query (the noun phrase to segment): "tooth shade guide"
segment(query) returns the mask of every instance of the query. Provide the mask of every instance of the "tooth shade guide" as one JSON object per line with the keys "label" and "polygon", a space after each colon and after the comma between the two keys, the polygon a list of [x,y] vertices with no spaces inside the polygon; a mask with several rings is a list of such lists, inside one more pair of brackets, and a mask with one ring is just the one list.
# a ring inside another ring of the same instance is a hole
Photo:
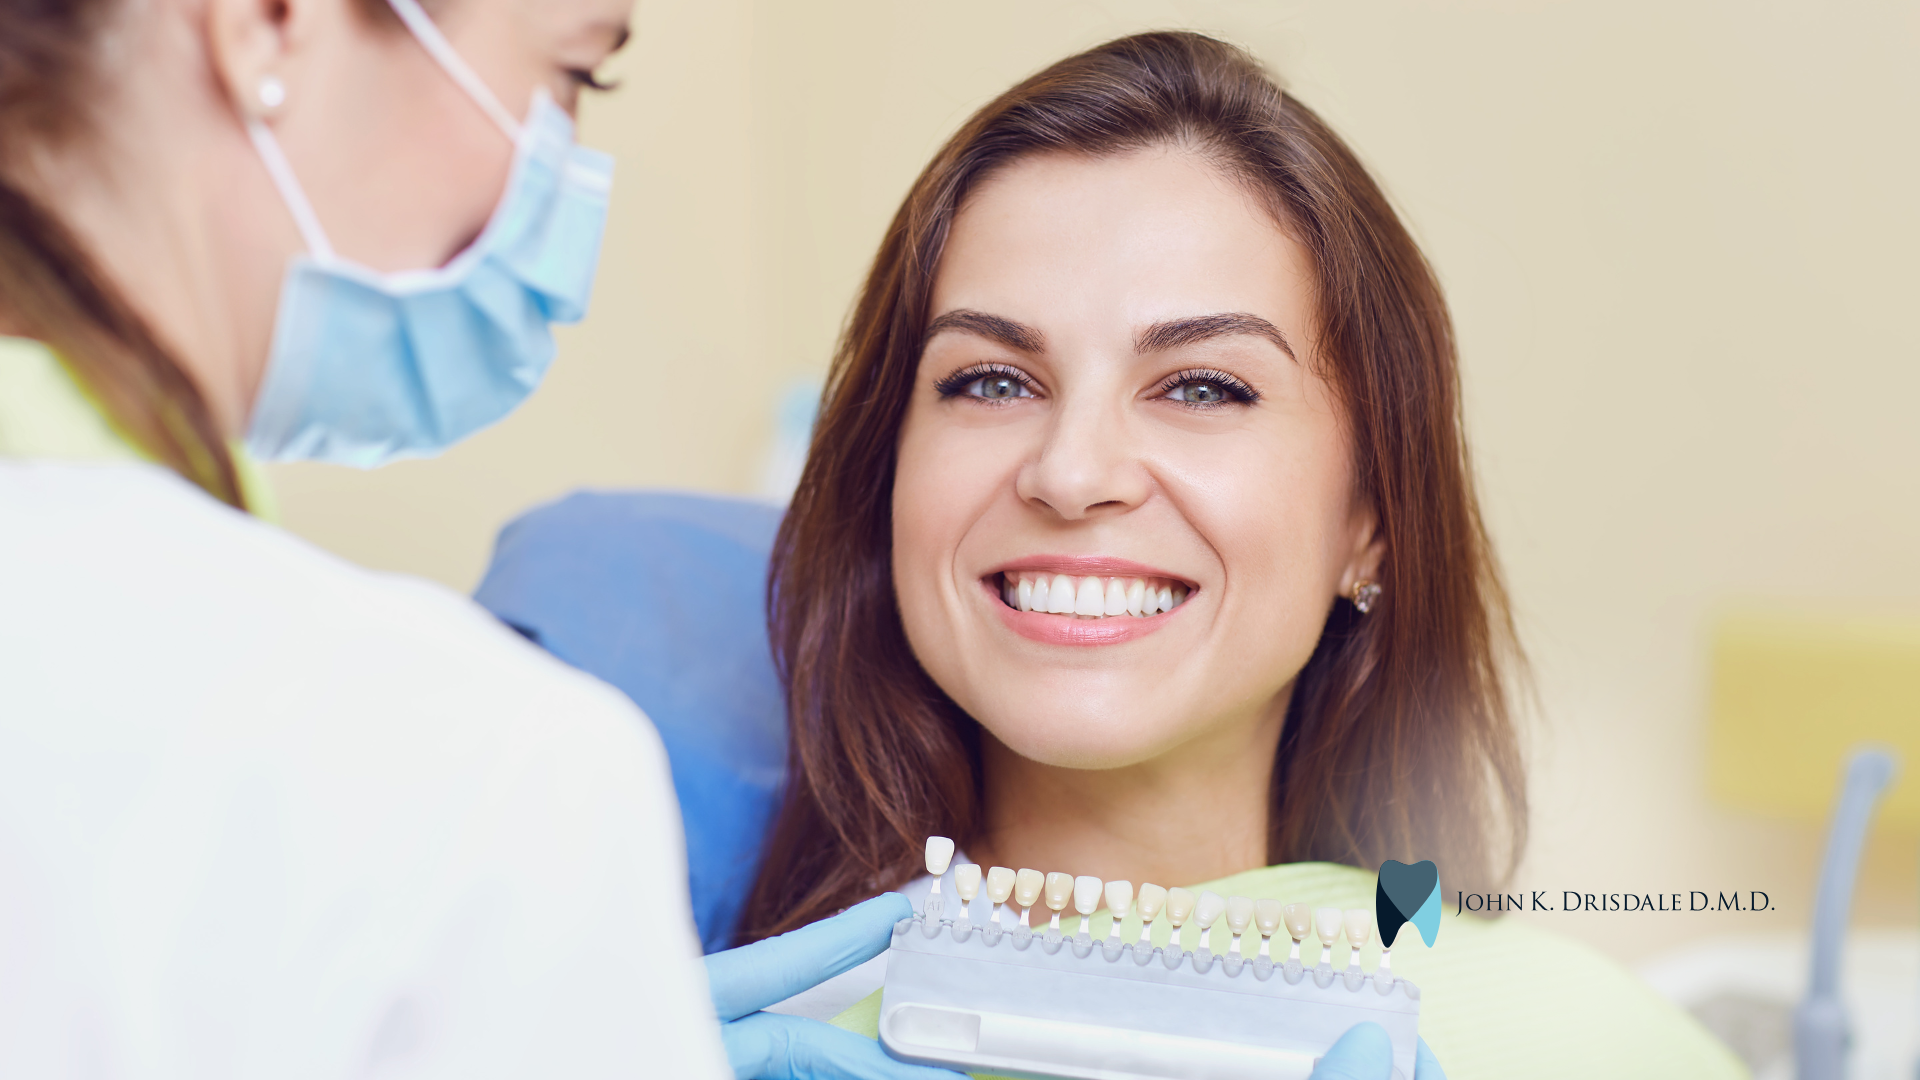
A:
{"label": "tooth shade guide", "polygon": [[[1113,1077],[1112,1061],[1126,1060],[1130,1078],[1306,1076],[1320,1056],[1358,1021],[1376,1020],[1386,1027],[1398,1075],[1411,1076],[1418,1039],[1419,994],[1411,983],[1353,973],[1327,980],[1292,978],[1261,964],[1251,972],[1170,949],[1163,963],[1117,963],[1099,950],[1024,948],[1020,939],[970,937],[939,927],[927,933],[896,932],[880,1007],[880,1035],[884,1048],[898,1060],[997,1075]],[[954,1021],[966,1021],[977,1035],[955,1040]]]}

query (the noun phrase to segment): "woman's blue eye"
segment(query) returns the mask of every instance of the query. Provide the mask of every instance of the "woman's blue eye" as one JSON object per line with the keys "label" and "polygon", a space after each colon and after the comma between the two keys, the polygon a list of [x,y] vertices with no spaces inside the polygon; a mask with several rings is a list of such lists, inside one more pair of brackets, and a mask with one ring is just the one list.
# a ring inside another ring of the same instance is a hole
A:
{"label": "woman's blue eye", "polygon": [[1177,386],[1168,394],[1173,400],[1199,404],[1213,404],[1229,400],[1231,392],[1221,384],[1202,381],[1188,381]]}
{"label": "woman's blue eye", "polygon": [[1032,395],[1018,380],[1006,375],[990,375],[975,380],[967,385],[964,392],[972,396],[992,400],[1002,400]]}
{"label": "woman's blue eye", "polygon": [[1175,402],[1205,407],[1233,404],[1251,404],[1261,397],[1251,386],[1228,373],[1199,369],[1182,372],[1170,377],[1162,383],[1164,398]]}

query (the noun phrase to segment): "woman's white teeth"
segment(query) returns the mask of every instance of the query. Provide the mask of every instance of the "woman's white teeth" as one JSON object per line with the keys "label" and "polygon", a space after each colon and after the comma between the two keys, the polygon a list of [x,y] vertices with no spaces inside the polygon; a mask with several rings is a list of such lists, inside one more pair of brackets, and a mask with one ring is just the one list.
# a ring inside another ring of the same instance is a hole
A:
{"label": "woman's white teeth", "polygon": [[1079,579],[1073,612],[1077,615],[1086,616],[1104,616],[1104,590],[1099,578],[1087,577]]}
{"label": "woman's white teeth", "polygon": [[1010,572],[1003,576],[1001,593],[1006,604],[1019,610],[1092,618],[1120,616],[1147,617],[1171,610],[1184,602],[1189,593],[1186,585],[1164,579],[1080,577]]}
{"label": "woman's white teeth", "polygon": [[1048,596],[1048,605],[1044,610],[1049,613],[1060,614],[1074,614],[1078,588],[1074,580],[1064,575],[1058,575],[1053,578]]}

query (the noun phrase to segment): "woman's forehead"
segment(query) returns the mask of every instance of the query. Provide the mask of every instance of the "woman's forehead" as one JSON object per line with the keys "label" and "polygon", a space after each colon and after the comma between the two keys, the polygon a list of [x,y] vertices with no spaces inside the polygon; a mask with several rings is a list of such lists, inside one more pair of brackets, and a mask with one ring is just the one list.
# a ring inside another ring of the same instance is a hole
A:
{"label": "woman's forehead", "polygon": [[961,308],[989,311],[1035,325],[1068,326],[1079,320],[1122,321],[1131,333],[1164,320],[1220,311],[1247,311],[1266,319],[1303,341],[1310,320],[1314,283],[1307,253],[1240,182],[1198,153],[1179,147],[1154,147],[1134,152],[1099,157],[1059,153],[1033,155],[999,169],[972,193],[954,221],[934,286],[932,313]]}

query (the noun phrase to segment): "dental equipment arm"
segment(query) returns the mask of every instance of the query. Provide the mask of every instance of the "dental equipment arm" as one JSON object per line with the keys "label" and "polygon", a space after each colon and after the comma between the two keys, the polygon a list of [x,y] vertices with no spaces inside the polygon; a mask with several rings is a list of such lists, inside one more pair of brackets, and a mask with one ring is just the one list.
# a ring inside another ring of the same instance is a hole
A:
{"label": "dental equipment arm", "polygon": [[895,1061],[874,1041],[819,1021],[758,1011],[849,970],[888,948],[896,922],[913,914],[908,900],[898,893],[887,893],[823,920],[784,935],[705,957],[708,980],[727,1055],[737,1080],[962,1080],[956,1072]]}
{"label": "dental equipment arm", "polygon": [[1886,751],[1872,747],[1860,749],[1851,757],[1833,816],[1819,882],[1812,939],[1812,966],[1807,995],[1794,1012],[1794,1045],[1798,1077],[1802,1080],[1843,1080],[1851,1035],[1848,1015],[1839,993],[1839,966],[1860,856],[1877,802],[1897,771],[1895,759]]}

